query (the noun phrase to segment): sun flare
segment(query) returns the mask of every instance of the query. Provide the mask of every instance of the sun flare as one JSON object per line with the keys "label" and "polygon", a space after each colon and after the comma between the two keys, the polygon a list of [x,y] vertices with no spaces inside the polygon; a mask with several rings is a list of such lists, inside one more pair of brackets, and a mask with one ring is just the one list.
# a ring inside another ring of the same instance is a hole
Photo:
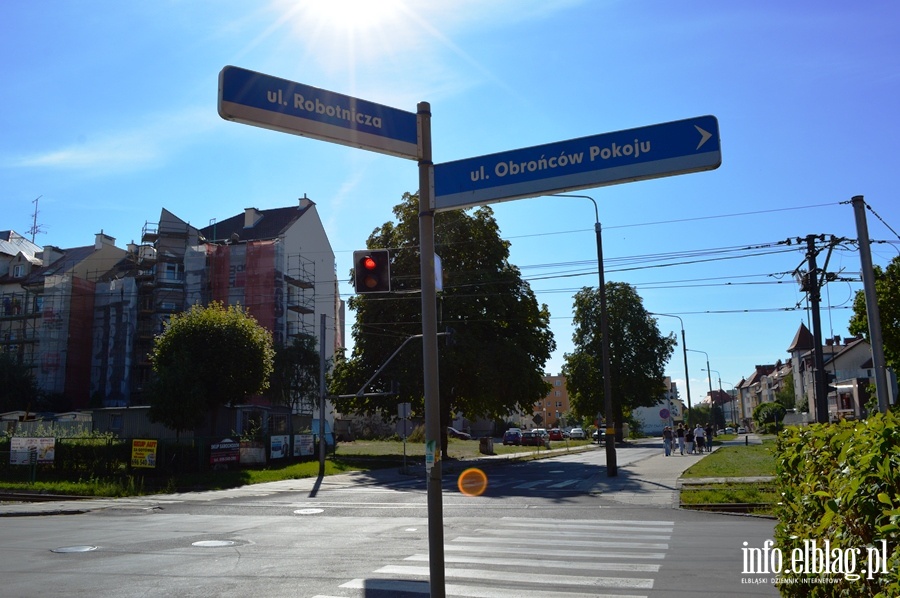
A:
{"label": "sun flare", "polygon": [[325,28],[357,33],[363,33],[388,26],[401,17],[404,10],[404,4],[402,0],[314,0],[302,2],[297,6],[300,12],[314,28]]}

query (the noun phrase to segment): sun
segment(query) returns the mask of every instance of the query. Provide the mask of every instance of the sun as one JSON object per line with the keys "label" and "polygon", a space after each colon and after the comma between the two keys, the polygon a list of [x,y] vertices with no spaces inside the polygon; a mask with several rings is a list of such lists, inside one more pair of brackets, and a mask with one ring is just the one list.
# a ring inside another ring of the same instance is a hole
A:
{"label": "sun", "polygon": [[302,0],[277,3],[288,8],[315,30],[329,29],[335,32],[342,31],[347,33],[362,34],[374,30],[388,27],[401,18],[406,8],[403,0]]}

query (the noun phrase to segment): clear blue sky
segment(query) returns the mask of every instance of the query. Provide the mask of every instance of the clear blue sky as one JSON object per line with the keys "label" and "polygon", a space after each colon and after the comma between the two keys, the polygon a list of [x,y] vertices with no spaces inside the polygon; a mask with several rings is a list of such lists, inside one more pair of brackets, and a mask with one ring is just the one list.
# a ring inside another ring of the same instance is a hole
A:
{"label": "clear blue sky", "polygon": [[[35,200],[40,195],[37,243],[71,247],[90,244],[101,229],[125,246],[165,207],[199,228],[252,207],[263,209],[291,205],[304,193],[316,202],[337,256],[341,294],[348,295],[352,250],[361,248],[371,231],[392,218],[391,210],[404,192],[418,189],[417,167],[412,161],[224,121],[217,114],[217,76],[223,66],[234,65],[413,112],[421,100],[432,104],[435,163],[710,114],[718,117],[724,162],[718,170],[589,190],[600,206],[608,280],[635,284],[648,310],[682,316],[689,349],[708,352],[714,385],[729,389],[758,365],[782,360],[799,324],[808,321],[804,298],[790,274],[805,259],[802,250],[774,243],[811,234],[857,237],[850,198],[861,194],[886,225],[869,213],[870,237],[892,242],[873,246],[875,262],[883,265],[898,255],[897,171],[900,161],[897,108],[900,95],[900,6],[895,2],[800,1],[692,2],[571,0],[295,1],[3,2],[0,71],[0,228],[27,233]],[[572,294],[596,283],[593,207],[584,199],[535,198],[493,205],[503,236],[512,242],[511,257],[551,312],[558,349],[546,369],[556,374],[571,346]],[[823,291],[825,335],[847,335],[850,302],[860,283],[834,282]],[[859,279],[859,253],[850,245],[832,255],[828,269]],[[695,402],[707,392],[706,356],[690,351],[691,395]],[[684,371],[680,345],[667,370],[684,390]],[[676,318],[660,318],[661,330],[681,332]]]}

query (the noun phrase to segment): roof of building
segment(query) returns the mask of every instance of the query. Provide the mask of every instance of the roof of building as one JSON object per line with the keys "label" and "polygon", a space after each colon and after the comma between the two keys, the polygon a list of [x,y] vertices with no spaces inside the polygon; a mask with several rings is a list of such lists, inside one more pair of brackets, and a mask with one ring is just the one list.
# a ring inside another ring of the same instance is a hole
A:
{"label": "roof of building", "polygon": [[787,352],[791,353],[796,352],[804,352],[814,348],[814,337],[805,324],[801,323],[790,346],[788,347]]}
{"label": "roof of building", "polygon": [[0,253],[11,256],[15,256],[21,253],[30,261],[35,264],[36,260],[35,254],[41,250],[41,247],[32,242],[11,230],[0,231]]}
{"label": "roof of building", "polygon": [[24,280],[23,284],[28,284],[42,281],[47,276],[64,273],[71,269],[78,264],[89,257],[94,253],[95,249],[93,245],[59,250],[63,257],[61,257],[49,265],[34,269]]}
{"label": "roof of building", "polygon": [[251,227],[245,227],[246,212],[233,216],[200,229],[200,233],[208,240],[213,241],[227,240],[236,238],[242,241],[275,239],[281,235],[315,204],[310,200],[301,201],[300,205],[291,207],[257,210],[251,207],[247,210],[254,210],[258,217]]}
{"label": "roof of building", "polygon": [[767,376],[776,370],[776,365],[756,365],[753,374],[743,382],[747,387],[760,382],[760,380],[763,376]]}

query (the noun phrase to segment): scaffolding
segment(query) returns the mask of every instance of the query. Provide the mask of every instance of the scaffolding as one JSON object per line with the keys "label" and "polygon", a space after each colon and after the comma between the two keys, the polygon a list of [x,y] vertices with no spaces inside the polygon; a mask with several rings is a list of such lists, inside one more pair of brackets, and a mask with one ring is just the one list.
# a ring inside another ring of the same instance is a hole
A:
{"label": "scaffolding", "polygon": [[284,278],[285,284],[285,306],[289,314],[287,321],[287,338],[292,339],[299,336],[315,337],[315,323],[312,317],[315,312],[315,262],[298,254],[287,256]]}

